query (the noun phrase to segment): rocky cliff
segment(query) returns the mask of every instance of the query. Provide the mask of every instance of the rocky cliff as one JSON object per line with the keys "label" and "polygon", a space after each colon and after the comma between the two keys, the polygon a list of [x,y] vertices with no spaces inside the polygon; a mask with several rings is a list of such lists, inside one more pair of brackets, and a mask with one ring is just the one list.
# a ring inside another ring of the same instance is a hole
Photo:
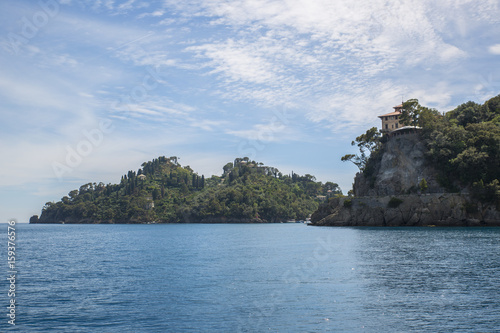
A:
{"label": "rocky cliff", "polygon": [[384,145],[381,159],[375,163],[369,177],[362,173],[356,175],[353,189],[355,197],[370,196],[381,196],[402,194],[417,193],[420,189],[420,184],[424,179],[427,185],[426,193],[442,193],[446,191],[439,185],[436,177],[438,173],[425,160],[426,147],[421,140],[418,133],[402,135],[390,138]]}
{"label": "rocky cliff", "polygon": [[435,193],[433,194],[407,195],[372,197],[344,198],[331,199],[328,205],[322,206],[312,216],[313,225],[326,226],[500,226],[500,213],[494,205],[471,201],[467,195],[446,193]]}
{"label": "rocky cliff", "polygon": [[[372,169],[368,175],[360,173],[356,175],[353,187],[354,197],[330,199],[328,204],[321,206],[312,216],[311,220],[314,225],[325,226],[500,226],[500,213],[495,204],[487,204],[474,200],[464,191],[460,193],[447,193],[438,183],[436,170],[431,166],[427,164],[425,159],[426,149],[418,134],[408,134],[390,138],[384,145],[380,159],[373,164]],[[421,186],[424,179],[425,186]]]}

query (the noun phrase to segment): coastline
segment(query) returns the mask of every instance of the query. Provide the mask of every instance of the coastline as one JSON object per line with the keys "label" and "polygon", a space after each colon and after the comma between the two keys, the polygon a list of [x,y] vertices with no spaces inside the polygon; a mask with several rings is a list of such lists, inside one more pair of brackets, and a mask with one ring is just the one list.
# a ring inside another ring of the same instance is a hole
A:
{"label": "coastline", "polygon": [[430,193],[428,194],[417,194],[369,197],[348,197],[331,199],[328,204],[321,207],[312,216],[312,225],[319,226],[367,226],[372,227],[376,226],[385,227],[411,226],[430,227],[500,227],[500,213],[493,204],[487,204],[470,200],[468,195],[452,193]]}

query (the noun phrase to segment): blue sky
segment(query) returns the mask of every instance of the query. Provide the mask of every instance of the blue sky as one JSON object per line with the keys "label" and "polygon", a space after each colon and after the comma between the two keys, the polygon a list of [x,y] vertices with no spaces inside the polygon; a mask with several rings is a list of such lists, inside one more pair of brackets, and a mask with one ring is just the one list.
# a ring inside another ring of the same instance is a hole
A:
{"label": "blue sky", "polygon": [[500,93],[500,1],[455,0],[431,1],[306,0],[162,1],[69,1],[43,0],[38,1],[1,1],[0,6],[0,127],[0,221],[14,218],[25,222],[32,214],[39,214],[45,202],[58,200],[71,190],[89,182],[116,183],[127,170],[137,170],[143,162],[162,155],[180,157],[180,162],[207,176],[221,174],[222,166],[236,157],[249,157],[284,172],[311,173],[320,180],[337,182],[346,194],[357,170],[353,164],[340,162],[341,156],[356,151],[349,142],[372,126],[380,126],[377,115],[389,112],[403,99],[418,98],[423,105],[447,111],[466,101],[482,102]]}

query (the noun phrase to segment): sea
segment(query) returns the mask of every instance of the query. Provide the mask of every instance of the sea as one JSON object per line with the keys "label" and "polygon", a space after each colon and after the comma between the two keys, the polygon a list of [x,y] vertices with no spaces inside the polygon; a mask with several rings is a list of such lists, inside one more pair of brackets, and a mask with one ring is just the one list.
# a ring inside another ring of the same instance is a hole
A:
{"label": "sea", "polygon": [[[0,248],[2,270],[0,332],[327,332],[500,332],[500,228],[384,228],[316,227],[298,223],[268,224],[166,224],[130,225],[34,225],[17,223],[15,227],[15,281],[9,280],[7,224],[0,225],[4,230]],[[15,321],[9,318],[11,299],[15,302]],[[13,285],[15,297],[7,296]]]}

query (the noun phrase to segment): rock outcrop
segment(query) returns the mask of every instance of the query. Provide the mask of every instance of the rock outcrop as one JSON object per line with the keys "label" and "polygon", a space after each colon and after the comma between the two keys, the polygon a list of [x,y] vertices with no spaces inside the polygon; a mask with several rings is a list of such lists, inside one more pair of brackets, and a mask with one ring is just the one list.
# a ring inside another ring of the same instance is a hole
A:
{"label": "rock outcrop", "polygon": [[339,198],[331,199],[328,205],[323,206],[314,213],[311,219],[314,225],[323,226],[500,226],[500,213],[494,205],[471,201],[467,195],[446,193],[435,193],[431,194],[370,197],[348,198]]}
{"label": "rock outcrop", "polygon": [[420,182],[425,179],[427,186],[426,193],[442,193],[446,191],[440,186],[436,178],[437,173],[435,169],[427,164],[425,158],[426,148],[424,144],[420,139],[419,134],[407,134],[390,138],[385,144],[381,160],[375,163],[371,177],[366,177],[361,172],[356,175],[353,189],[355,197],[370,196],[381,196],[414,193],[418,192],[420,186]]}
{"label": "rock outcrop", "polygon": [[[326,205],[322,205],[311,217],[312,224],[320,226],[500,226],[500,213],[495,204],[483,203],[473,199],[464,191],[460,193],[447,193],[438,183],[436,170],[426,163],[425,157],[426,149],[418,134],[409,134],[390,138],[385,144],[381,158],[373,167],[371,174],[367,177],[361,173],[356,175],[353,187],[354,197],[332,198]],[[425,178],[425,189],[420,185]]]}

